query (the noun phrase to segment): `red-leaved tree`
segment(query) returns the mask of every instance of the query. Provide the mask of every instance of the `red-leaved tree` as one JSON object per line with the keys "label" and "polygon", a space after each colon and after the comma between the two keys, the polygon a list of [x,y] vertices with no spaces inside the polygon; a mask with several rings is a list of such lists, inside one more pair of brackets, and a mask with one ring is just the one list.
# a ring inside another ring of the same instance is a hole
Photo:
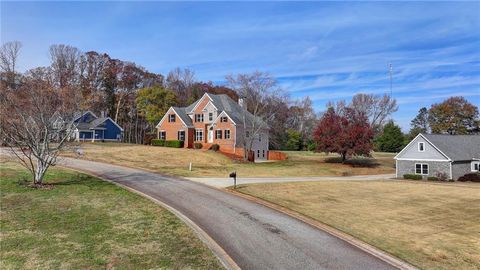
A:
{"label": "red-leaved tree", "polygon": [[333,108],[329,108],[327,112],[323,115],[314,132],[314,139],[317,144],[317,151],[328,153],[337,153],[341,155],[343,163],[349,156],[358,155],[369,156],[372,149],[372,143],[374,132],[368,121],[368,118],[362,113],[346,108],[342,114],[338,114]]}

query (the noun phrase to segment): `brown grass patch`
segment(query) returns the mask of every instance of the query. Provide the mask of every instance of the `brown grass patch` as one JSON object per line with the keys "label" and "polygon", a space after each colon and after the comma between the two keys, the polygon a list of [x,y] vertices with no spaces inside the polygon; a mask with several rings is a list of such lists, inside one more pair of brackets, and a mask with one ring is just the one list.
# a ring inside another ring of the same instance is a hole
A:
{"label": "brown grass patch", "polygon": [[480,269],[480,185],[472,183],[470,185],[451,183],[442,184],[423,182],[397,181],[374,181],[370,182],[354,181],[330,181],[320,182],[260,184],[241,186],[238,191],[278,204],[332,226],[424,269]]}

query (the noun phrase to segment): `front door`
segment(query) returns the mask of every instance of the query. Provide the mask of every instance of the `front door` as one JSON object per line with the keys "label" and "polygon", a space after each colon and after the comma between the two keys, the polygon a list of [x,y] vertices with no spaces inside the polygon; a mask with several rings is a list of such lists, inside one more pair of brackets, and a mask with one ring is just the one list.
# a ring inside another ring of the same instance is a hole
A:
{"label": "front door", "polygon": [[213,143],[213,127],[210,127],[208,131],[208,141],[209,143]]}

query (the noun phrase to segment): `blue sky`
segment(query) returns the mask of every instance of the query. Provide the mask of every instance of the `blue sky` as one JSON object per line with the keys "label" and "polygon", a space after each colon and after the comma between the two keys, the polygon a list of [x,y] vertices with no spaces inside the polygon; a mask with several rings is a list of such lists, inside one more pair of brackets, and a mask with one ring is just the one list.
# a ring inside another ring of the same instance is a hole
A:
{"label": "blue sky", "polygon": [[471,2],[234,2],[32,2],[1,2],[1,42],[19,40],[24,44],[19,65],[22,71],[33,67],[48,65],[48,45],[61,43],[75,46],[84,51],[94,50],[108,53],[112,57],[135,62],[151,71],[164,74],[176,67],[187,67],[193,69],[200,80],[222,83],[225,75],[249,72],[256,70],[271,72],[294,99],[309,95],[313,100],[317,111],[323,111],[327,101],[348,100],[356,93],[389,93],[388,64],[393,64],[393,95],[401,106],[393,118],[407,131],[411,120],[422,106],[428,106],[454,95],[461,95],[480,107],[480,2]]}

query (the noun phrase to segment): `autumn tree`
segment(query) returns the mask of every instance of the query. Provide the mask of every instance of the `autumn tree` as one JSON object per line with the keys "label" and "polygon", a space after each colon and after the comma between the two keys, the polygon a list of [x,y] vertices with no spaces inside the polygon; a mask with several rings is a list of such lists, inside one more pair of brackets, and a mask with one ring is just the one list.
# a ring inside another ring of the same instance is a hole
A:
{"label": "autumn tree", "polygon": [[392,121],[389,121],[384,127],[382,132],[375,140],[375,146],[378,151],[387,152],[394,152],[392,153],[399,152],[403,148],[404,142],[404,136],[401,130],[401,128]]}
{"label": "autumn tree", "polygon": [[47,81],[42,80],[38,77],[28,77],[23,85],[17,89],[2,89],[0,100],[1,135],[6,145],[10,147],[10,151],[20,162],[25,167],[31,172],[34,185],[42,185],[45,174],[49,167],[55,165],[59,154],[70,146],[68,142],[72,137],[74,127],[73,118],[78,109],[79,97],[76,92],[68,89],[55,87]]}
{"label": "autumn tree", "polygon": [[323,114],[314,132],[314,137],[317,147],[317,151],[328,153],[338,153],[342,158],[342,162],[344,163],[348,156],[359,155],[369,156],[372,149],[373,130],[369,123],[368,118],[364,115],[355,111],[350,108],[345,108],[342,114],[336,113],[334,108],[329,108],[326,113]]}
{"label": "autumn tree", "polygon": [[5,81],[6,85],[11,88],[16,88],[17,82],[16,84],[17,72],[17,62],[20,52],[22,45],[19,41],[13,41],[11,42],[7,42],[2,45],[0,49],[0,70],[2,73],[2,81]]}
{"label": "autumn tree", "polygon": [[456,134],[467,134],[473,130],[477,129],[479,125],[479,114],[478,107],[472,104],[462,97],[451,97],[441,103],[435,104],[432,105],[428,112],[428,120],[432,133],[449,134],[455,135]]}
{"label": "autumn tree", "polygon": [[97,113],[103,110],[106,110],[105,99],[106,101],[105,94],[103,90],[103,76],[105,67],[110,58],[107,54],[102,54],[92,51],[80,55],[80,67],[79,71],[80,81],[80,88],[83,97],[82,101],[81,108],[85,110],[90,110]]}
{"label": "autumn tree", "polygon": [[151,128],[155,127],[170,107],[175,105],[176,101],[175,93],[162,87],[158,86],[151,87],[145,88],[139,90],[137,96],[136,101],[139,111],[146,119],[150,125]]}
{"label": "autumn tree", "polygon": [[238,101],[238,95],[236,91],[225,86],[221,86],[215,85],[211,82],[197,82],[192,85],[191,90],[187,104],[190,104],[194,102],[200,98],[206,93],[214,94],[217,95],[224,94],[230,97],[233,101]]}

